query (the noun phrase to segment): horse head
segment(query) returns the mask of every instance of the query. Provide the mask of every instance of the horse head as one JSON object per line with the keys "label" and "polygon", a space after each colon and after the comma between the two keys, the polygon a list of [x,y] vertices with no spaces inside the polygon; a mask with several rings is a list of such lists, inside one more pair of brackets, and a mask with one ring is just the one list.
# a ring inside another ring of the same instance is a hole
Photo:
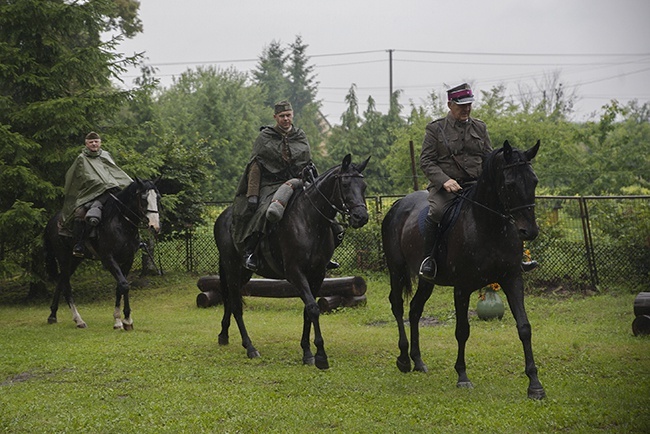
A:
{"label": "horse head", "polygon": [[135,196],[137,203],[137,213],[141,219],[147,226],[148,228],[156,233],[160,233],[161,227],[159,210],[160,208],[160,194],[154,182],[146,180],[140,180],[137,176],[133,184],[136,186]]}
{"label": "horse head", "polygon": [[506,139],[502,148],[503,159],[500,165],[501,175],[497,177],[499,184],[498,195],[506,213],[513,221],[517,228],[520,239],[524,241],[535,239],[540,231],[536,222],[534,209],[535,205],[535,191],[538,179],[530,163],[537,153],[540,146],[539,139],[533,147],[525,151],[521,151],[513,148]]}
{"label": "horse head", "polygon": [[368,213],[365,200],[365,191],[367,186],[362,173],[366,167],[370,157],[358,165],[352,163],[350,154],[347,154],[343,160],[339,171],[335,175],[338,182],[338,191],[339,193],[335,199],[335,205],[343,211],[343,213],[349,216],[350,224],[353,228],[359,228],[365,225],[368,221]]}

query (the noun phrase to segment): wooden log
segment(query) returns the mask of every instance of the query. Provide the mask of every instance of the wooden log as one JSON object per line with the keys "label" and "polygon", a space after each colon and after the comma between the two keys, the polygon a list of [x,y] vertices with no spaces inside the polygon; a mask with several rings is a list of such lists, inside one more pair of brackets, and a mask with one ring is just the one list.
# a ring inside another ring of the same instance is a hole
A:
{"label": "wooden log", "polygon": [[214,291],[203,291],[198,294],[196,299],[197,307],[207,308],[208,307],[223,304],[223,298],[220,292]]}
{"label": "wooden log", "polygon": [[[298,297],[299,295],[294,286],[285,280],[267,279],[251,279],[242,289],[242,295],[249,296],[283,298]],[[325,278],[318,296],[322,297],[335,295],[348,296],[359,296],[364,295],[367,290],[365,280],[361,277],[356,276],[352,277]],[[218,275],[201,277],[196,284],[202,292],[213,291],[221,292],[221,283]]]}
{"label": "wooden log", "polygon": [[650,335],[650,315],[640,315],[635,318],[632,324],[632,328],[634,336],[645,335]]}
{"label": "wooden log", "polygon": [[634,301],[634,312],[635,316],[646,315],[650,315],[650,292],[640,292],[636,297]]}
{"label": "wooden log", "polygon": [[328,313],[340,307],[359,307],[367,305],[367,299],[366,295],[356,296],[340,296],[336,295],[332,296],[320,297],[317,302],[320,310],[323,313]]}

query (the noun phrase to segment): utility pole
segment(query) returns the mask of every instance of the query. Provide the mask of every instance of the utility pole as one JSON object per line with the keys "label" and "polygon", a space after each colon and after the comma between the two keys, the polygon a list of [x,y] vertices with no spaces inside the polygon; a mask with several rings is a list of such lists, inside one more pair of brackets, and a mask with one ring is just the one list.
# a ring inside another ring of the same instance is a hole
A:
{"label": "utility pole", "polygon": [[393,61],[392,61],[394,49],[388,49],[389,57],[389,110],[393,111],[392,110],[392,106],[393,102],[392,103],[393,89]]}

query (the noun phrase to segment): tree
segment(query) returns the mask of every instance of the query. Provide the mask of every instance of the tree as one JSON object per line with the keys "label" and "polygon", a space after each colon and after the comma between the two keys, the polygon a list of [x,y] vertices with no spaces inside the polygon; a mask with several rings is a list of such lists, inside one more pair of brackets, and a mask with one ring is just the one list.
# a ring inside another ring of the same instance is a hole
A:
{"label": "tree", "polygon": [[288,98],[290,94],[290,83],[286,76],[286,70],[287,54],[279,41],[272,41],[268,46],[264,48],[262,54],[259,58],[257,67],[252,74],[254,79],[258,86],[262,89],[264,97],[264,104],[269,107],[273,107],[276,102]]}
{"label": "tree", "polygon": [[[92,0],[84,2],[24,0],[8,0],[0,3],[0,234],[22,233],[23,237],[3,236],[0,242],[0,272],[6,271],[11,261],[21,261],[40,241],[40,230],[47,216],[61,205],[61,188],[67,168],[82,144],[84,135],[91,130],[110,132],[113,116],[132,95],[132,91],[119,91],[110,83],[127,65],[137,64],[137,56],[125,57],[112,51],[123,36],[131,36],[142,29],[136,13],[140,2],[127,0]],[[104,42],[101,36],[116,32],[116,36]],[[121,156],[117,153],[113,156],[121,163]]]}
{"label": "tree", "polygon": [[203,179],[199,200],[210,200],[229,201],[233,199],[236,187],[250,156],[252,146],[261,126],[270,122],[272,110],[264,104],[264,95],[259,87],[249,85],[247,75],[233,69],[219,70],[213,67],[185,71],[170,88],[162,92],[157,101],[161,124],[168,126],[179,143],[188,150],[197,145],[207,150],[211,167],[210,176]]}

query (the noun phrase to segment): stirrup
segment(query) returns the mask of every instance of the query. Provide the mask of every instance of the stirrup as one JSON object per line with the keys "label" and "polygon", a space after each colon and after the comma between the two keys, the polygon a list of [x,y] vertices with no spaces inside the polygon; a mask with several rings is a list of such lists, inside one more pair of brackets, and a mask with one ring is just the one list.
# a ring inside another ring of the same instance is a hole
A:
{"label": "stirrup", "polygon": [[521,263],[521,267],[522,271],[527,272],[531,271],[538,267],[539,263],[535,260],[533,260],[531,261],[523,262]]}
{"label": "stirrup", "polygon": [[85,254],[83,245],[79,244],[76,244],[73,248],[73,256],[82,258],[85,257]]}
{"label": "stirrup", "polygon": [[419,271],[419,276],[426,281],[433,282],[437,274],[437,264],[435,260],[429,256],[424,259],[421,264]]}
{"label": "stirrup", "polygon": [[245,255],[243,263],[244,267],[250,271],[256,272],[258,268],[258,265],[253,253],[252,253]]}
{"label": "stirrup", "polygon": [[327,271],[328,270],[336,269],[340,267],[340,265],[338,262],[331,260],[330,260],[326,267]]}

